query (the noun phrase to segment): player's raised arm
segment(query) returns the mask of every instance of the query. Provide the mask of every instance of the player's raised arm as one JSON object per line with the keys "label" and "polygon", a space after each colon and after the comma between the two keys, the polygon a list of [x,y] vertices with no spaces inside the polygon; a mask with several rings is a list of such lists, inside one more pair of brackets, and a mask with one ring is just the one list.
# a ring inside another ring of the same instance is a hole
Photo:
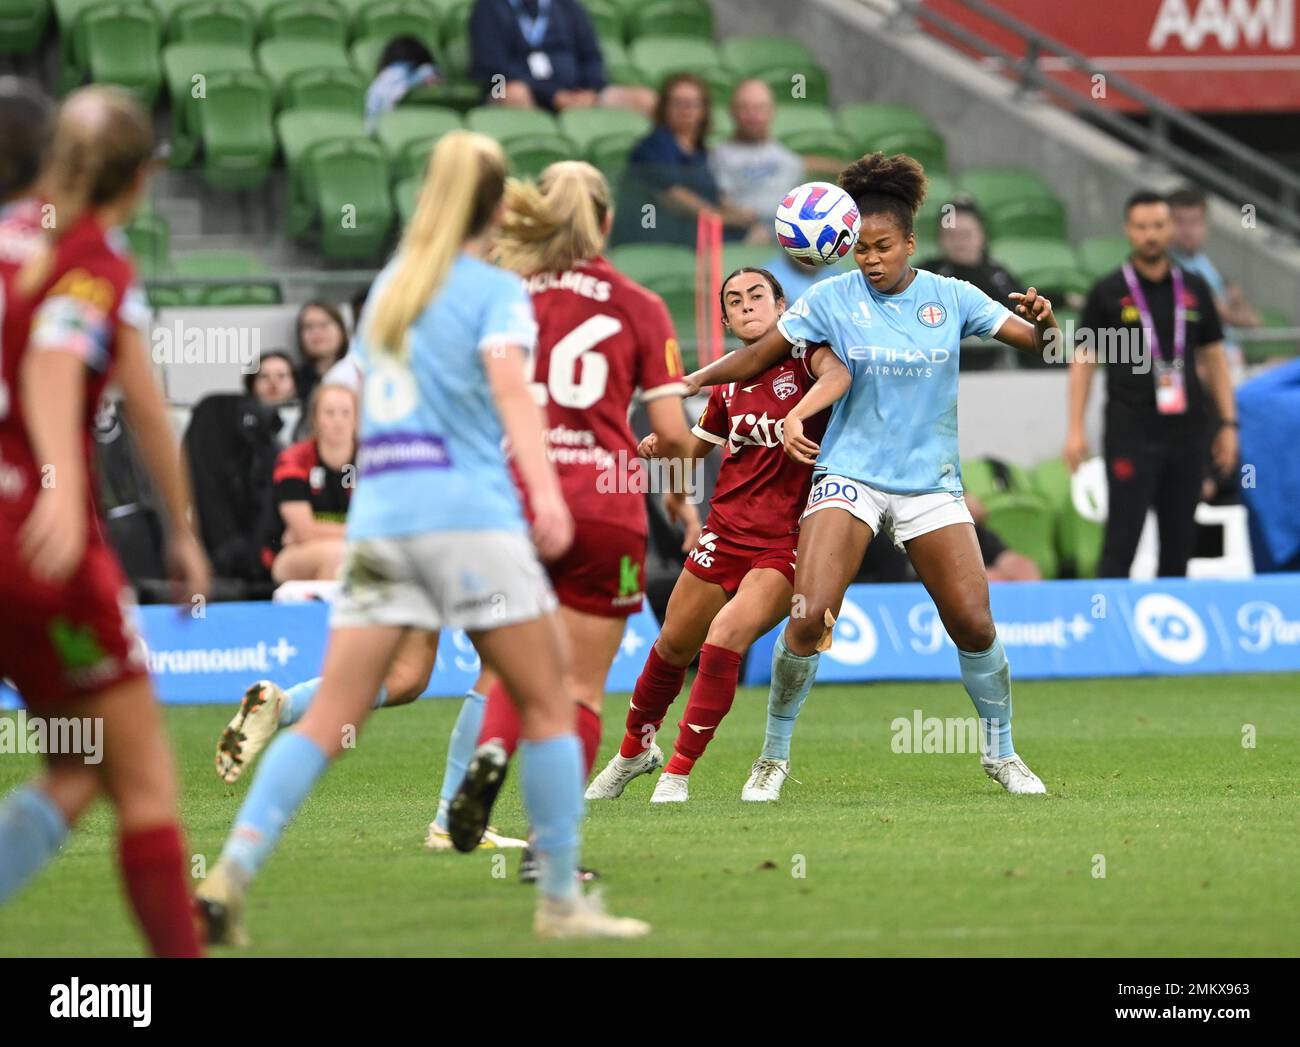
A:
{"label": "player's raised arm", "polygon": [[1060,339],[1062,335],[1050,301],[1032,286],[1023,293],[1011,293],[1010,298],[1017,302],[1013,315],[1006,320],[994,334],[995,339],[1015,348],[1032,352],[1039,352],[1048,347],[1052,338]]}
{"label": "player's raised arm", "polygon": [[685,381],[692,395],[703,387],[743,381],[755,376],[789,355],[794,345],[774,326],[754,343],[742,347],[729,353],[713,363],[686,376]]}

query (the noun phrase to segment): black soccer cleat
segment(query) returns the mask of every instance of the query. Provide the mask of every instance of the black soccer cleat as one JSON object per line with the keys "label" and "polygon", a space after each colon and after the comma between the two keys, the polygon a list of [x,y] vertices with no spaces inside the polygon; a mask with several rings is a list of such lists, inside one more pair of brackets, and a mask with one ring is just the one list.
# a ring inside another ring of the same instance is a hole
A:
{"label": "black soccer cleat", "polygon": [[498,742],[490,741],[476,748],[464,779],[450,803],[448,811],[448,833],[454,848],[463,853],[473,852],[478,846],[488,826],[493,806],[505,779],[509,764],[509,756]]}

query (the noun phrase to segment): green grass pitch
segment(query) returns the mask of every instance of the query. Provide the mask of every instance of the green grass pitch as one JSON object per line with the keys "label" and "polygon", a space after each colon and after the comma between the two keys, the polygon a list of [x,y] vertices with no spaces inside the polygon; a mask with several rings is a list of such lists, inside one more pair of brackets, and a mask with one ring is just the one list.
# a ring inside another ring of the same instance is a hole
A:
{"label": "green grass pitch", "polygon": [[[967,717],[971,706],[957,683],[818,686],[806,707],[795,738],[793,774],[779,805],[742,805],[738,795],[763,734],[764,692],[746,689],[692,778],[692,799],[685,807],[651,808],[651,779],[638,779],[620,801],[589,804],[583,859],[601,871],[610,908],[651,920],[653,936],[634,943],[544,944],[529,935],[533,893],[515,880],[517,853],[431,854],[422,847],[457,701],[431,701],[374,715],[356,748],[324,778],[252,890],[247,917],[256,955],[1233,955],[1300,954],[1300,675],[1018,682],[1015,699],[1017,748],[1048,785],[1047,797],[1010,797],[984,777],[973,755],[897,754],[890,750],[890,721],[920,708],[926,716]],[[0,912],[0,956],[139,954],[112,862],[111,814],[102,805],[90,813],[57,862]],[[183,769],[183,808],[191,848],[213,861],[249,782],[225,787],[211,769],[212,746],[230,706],[172,708],[167,716]],[[602,760],[608,758],[619,734],[627,697],[614,694],[607,702]],[[504,832],[524,829],[513,777],[493,819]],[[36,768],[31,756],[0,757],[0,788],[6,791]],[[682,697],[660,739],[670,744]],[[1243,747],[1244,725],[1254,725],[1255,748]]]}

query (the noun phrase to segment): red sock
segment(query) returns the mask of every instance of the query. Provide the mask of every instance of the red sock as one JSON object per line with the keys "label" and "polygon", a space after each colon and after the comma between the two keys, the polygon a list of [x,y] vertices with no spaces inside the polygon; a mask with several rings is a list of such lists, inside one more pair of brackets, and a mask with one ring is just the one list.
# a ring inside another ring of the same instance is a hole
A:
{"label": "red sock", "polygon": [[191,958],[203,955],[187,874],[187,865],[181,833],[177,825],[171,824],[148,830],[129,833],[120,838],[120,863],[127,893],[154,955],[171,958]]}
{"label": "red sock", "polygon": [[484,716],[478,740],[479,746],[492,739],[500,740],[508,755],[513,755],[518,745],[521,732],[521,719],[518,711],[501,681],[496,679],[488,689],[485,705]]}
{"label": "red sock", "polygon": [[733,704],[738,683],[741,656],[732,651],[706,643],[701,650],[699,667],[679,729],[674,753],[665,769],[667,773],[688,774],[716,733],[716,729]]}
{"label": "red sock", "polygon": [[[659,656],[656,648],[652,646],[641,673],[637,680],[626,721],[626,732],[620,748],[620,755],[629,759],[638,755],[644,751],[662,723],[668,709],[680,691],[685,677],[686,668],[673,666]],[[646,731],[647,724],[654,730]]]}
{"label": "red sock", "polygon": [[585,763],[584,781],[590,776],[598,754],[602,730],[601,718],[594,710],[581,703],[576,703],[576,730],[583,748]]}

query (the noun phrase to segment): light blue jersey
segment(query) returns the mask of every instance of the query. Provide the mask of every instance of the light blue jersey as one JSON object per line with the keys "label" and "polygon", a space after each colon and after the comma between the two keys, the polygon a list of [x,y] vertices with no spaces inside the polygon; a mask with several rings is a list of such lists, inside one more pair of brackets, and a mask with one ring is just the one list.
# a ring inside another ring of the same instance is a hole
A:
{"label": "light blue jersey", "polygon": [[[463,253],[458,256],[444,282],[409,331],[407,356],[401,361],[367,343],[364,318],[352,347],[364,378],[357,460],[358,482],[347,516],[348,539],[396,536],[448,530],[525,530],[519,497],[507,471],[503,430],[487,383],[483,354],[495,346],[518,344],[531,356],[538,333],[531,302],[520,277]],[[370,301],[377,302],[398,261],[394,258],[376,280]]]}
{"label": "light blue jersey", "polygon": [[887,296],[874,290],[859,269],[817,282],[788,309],[777,323],[784,337],[797,346],[827,342],[852,373],[852,387],[834,406],[815,472],[842,475],[885,492],[915,494],[942,491],[962,493],[957,431],[959,343],[966,336],[990,337],[1012,313],[969,283],[919,270],[904,292]]}

